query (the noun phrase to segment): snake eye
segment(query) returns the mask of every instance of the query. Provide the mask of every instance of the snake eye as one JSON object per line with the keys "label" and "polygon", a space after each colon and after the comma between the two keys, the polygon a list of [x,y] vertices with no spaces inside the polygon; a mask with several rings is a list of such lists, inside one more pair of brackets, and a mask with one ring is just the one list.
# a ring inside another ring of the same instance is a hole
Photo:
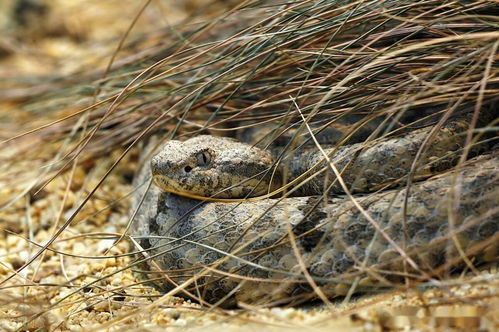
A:
{"label": "snake eye", "polygon": [[196,156],[198,166],[204,166],[208,165],[211,161],[211,155],[208,151],[205,151],[198,153]]}

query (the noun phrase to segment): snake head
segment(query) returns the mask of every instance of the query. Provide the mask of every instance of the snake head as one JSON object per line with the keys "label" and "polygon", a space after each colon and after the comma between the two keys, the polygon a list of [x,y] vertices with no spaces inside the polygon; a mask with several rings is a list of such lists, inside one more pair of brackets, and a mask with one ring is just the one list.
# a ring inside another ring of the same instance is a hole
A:
{"label": "snake head", "polygon": [[172,140],[167,142],[159,153],[152,158],[151,165],[154,183],[165,191],[181,194],[221,198],[239,198],[264,195],[278,187],[280,176],[273,173],[274,159],[269,152],[229,138],[203,135],[183,141]]}

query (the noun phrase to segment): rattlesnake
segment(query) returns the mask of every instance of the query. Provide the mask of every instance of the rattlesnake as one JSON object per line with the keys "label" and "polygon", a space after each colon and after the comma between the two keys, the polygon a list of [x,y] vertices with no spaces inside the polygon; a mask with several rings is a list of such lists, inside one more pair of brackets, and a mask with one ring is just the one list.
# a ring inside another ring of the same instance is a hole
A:
{"label": "rattlesnake", "polygon": [[[202,135],[183,141],[172,140],[165,143],[151,161],[154,184],[143,198],[145,185],[138,192],[132,208],[136,211],[134,233],[148,258],[142,266],[158,287],[168,291],[187,280],[184,293],[207,301],[233,305],[237,301],[257,303],[281,303],[305,300],[319,295],[329,297],[346,294],[348,290],[365,292],[383,288],[404,280],[428,280],[456,268],[497,261],[498,257],[499,153],[490,150],[490,143],[472,144],[468,154],[481,155],[458,163],[469,125],[469,115],[448,120],[441,126],[429,126],[391,137],[322,150],[307,147],[289,155],[280,154],[279,163],[271,152],[230,138]],[[305,183],[286,187],[286,191],[269,194],[307,171]],[[142,183],[151,173],[146,166],[135,183]],[[267,195],[265,199],[256,198],[231,202],[226,199]],[[207,202],[194,199],[198,196],[218,198],[222,201]],[[332,167],[341,174],[342,183],[336,180]],[[324,154],[331,156],[331,163],[325,163]],[[278,197],[287,191],[287,198]],[[407,187],[409,177],[412,185]]]}

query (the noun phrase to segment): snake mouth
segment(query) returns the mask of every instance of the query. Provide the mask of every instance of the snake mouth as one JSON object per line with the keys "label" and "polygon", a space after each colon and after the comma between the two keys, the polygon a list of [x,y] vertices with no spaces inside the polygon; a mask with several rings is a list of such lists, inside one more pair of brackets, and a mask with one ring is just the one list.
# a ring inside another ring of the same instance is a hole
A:
{"label": "snake mouth", "polygon": [[171,185],[169,182],[167,177],[160,175],[154,174],[152,178],[153,184],[160,188],[161,190],[169,192],[171,189],[172,191]]}
{"label": "snake mouth", "polygon": [[192,188],[194,190],[190,190],[184,186],[180,185],[175,181],[168,177],[160,174],[154,174],[152,179],[154,184],[162,190],[170,193],[179,194],[184,196],[189,195],[197,195],[202,196],[199,191]]}
{"label": "snake mouth", "polygon": [[186,197],[199,200],[203,200],[225,202],[231,202],[245,200],[259,200],[268,193],[269,189],[267,185],[262,185],[259,181],[246,186],[233,186],[224,190],[215,192],[207,190],[205,186],[187,185],[184,183],[179,183],[175,180],[167,176],[160,174],[153,174],[153,183],[163,191],[180,196]]}
{"label": "snake mouth", "polygon": [[153,175],[152,179],[154,184],[159,188],[164,191],[172,194],[198,200],[206,201],[229,202],[238,201],[238,199],[222,197],[223,198],[208,196],[204,194],[200,194],[199,191],[194,190],[192,191],[187,190],[182,186],[175,185],[175,181],[163,175]]}
{"label": "snake mouth", "polygon": [[152,179],[154,184],[163,191],[182,196],[196,199],[205,200],[211,198],[211,196],[205,193],[205,188],[199,186],[193,185],[180,184],[176,181],[168,177],[161,174],[154,174]]}

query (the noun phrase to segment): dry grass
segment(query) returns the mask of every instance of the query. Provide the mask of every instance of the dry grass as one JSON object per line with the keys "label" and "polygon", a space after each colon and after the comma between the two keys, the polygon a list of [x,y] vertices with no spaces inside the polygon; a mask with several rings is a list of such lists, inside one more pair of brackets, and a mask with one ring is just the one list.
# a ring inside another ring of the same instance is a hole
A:
{"label": "dry grass", "polygon": [[[494,319],[493,303],[497,303],[497,274],[485,274],[478,278],[471,294],[464,292],[469,286],[464,282],[425,292],[415,287],[407,297],[398,290],[388,298],[378,297],[366,303],[337,308],[341,314],[320,311],[306,316],[300,311],[280,311],[247,306],[242,312],[191,304],[179,298],[163,297],[133,276],[133,247],[126,237],[117,244],[129,224],[128,197],[134,193],[130,181],[137,166],[141,147],[150,135],[161,132],[163,138],[183,138],[203,133],[236,136],[241,129],[271,125],[271,139],[306,134],[305,121],[316,127],[350,122],[350,135],[367,130],[368,141],[390,135],[461,112],[475,113],[481,109],[494,114],[499,87],[497,63],[499,8],[493,1],[308,1],[286,2],[244,1],[210,19],[198,17],[168,29],[153,31],[122,33],[114,40],[113,49],[124,41],[109,64],[105,56],[69,74],[19,77],[12,76],[1,83],[0,141],[0,225],[4,232],[0,247],[1,301],[4,329],[56,330],[73,329],[93,324],[93,329],[120,328],[122,324],[177,327],[199,325],[215,329],[227,321],[237,326],[261,326],[288,329],[302,323],[326,329],[332,321],[354,328],[397,327],[396,311],[389,314],[372,309],[383,303],[426,308],[425,317],[433,316],[435,307],[464,303],[470,306],[469,316]],[[486,126],[470,134],[485,133],[485,139],[493,139],[497,131],[497,118],[492,118]],[[464,148],[462,162],[468,153]],[[140,5],[153,6],[146,1]]]}

